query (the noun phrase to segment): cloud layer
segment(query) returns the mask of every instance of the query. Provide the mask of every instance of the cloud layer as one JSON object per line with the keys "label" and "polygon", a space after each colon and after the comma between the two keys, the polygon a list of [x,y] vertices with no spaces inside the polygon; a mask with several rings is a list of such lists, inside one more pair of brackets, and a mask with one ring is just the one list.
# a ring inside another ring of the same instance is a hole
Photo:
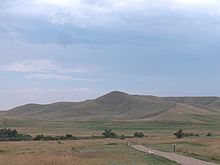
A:
{"label": "cloud layer", "polygon": [[[181,35],[187,28],[190,33],[196,33],[196,28],[201,32],[206,32],[211,33],[219,27],[220,23],[219,17],[220,15],[220,2],[217,0],[167,0],[168,1],[160,0],[97,0],[93,1],[83,0],[19,0],[12,1],[4,0],[0,2],[0,16],[1,20],[0,27],[0,33],[2,33],[2,37],[24,40],[41,43],[57,43],[61,44],[76,43],[94,43],[98,44],[105,43],[121,43],[135,40],[138,34],[140,38],[139,42],[144,42],[144,38],[150,38],[152,33],[158,33],[161,37],[169,35],[171,32],[177,35]],[[201,26],[206,23],[207,27]]]}

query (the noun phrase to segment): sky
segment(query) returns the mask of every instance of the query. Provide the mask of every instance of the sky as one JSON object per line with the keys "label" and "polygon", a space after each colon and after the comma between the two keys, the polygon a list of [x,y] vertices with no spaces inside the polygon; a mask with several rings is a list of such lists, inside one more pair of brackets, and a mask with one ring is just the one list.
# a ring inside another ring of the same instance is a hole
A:
{"label": "sky", "polygon": [[45,104],[60,101],[78,101],[95,98],[114,90],[118,90],[134,94],[138,94],[162,96],[220,96],[220,0],[215,0],[0,0],[0,110],[5,110],[20,105],[31,103],[38,103]]}

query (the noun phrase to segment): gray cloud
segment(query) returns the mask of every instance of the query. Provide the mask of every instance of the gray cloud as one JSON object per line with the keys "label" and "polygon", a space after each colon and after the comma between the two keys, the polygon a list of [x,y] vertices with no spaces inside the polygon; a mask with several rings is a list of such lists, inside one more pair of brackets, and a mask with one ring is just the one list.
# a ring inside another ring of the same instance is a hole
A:
{"label": "gray cloud", "polygon": [[15,1],[11,1],[1,2],[0,9],[1,7],[0,16],[1,20],[0,27],[0,35],[6,37],[25,41],[29,41],[37,43],[57,43],[61,44],[80,43],[98,44],[129,43],[147,43],[153,40],[161,41],[166,40],[174,40],[181,37],[186,40],[189,36],[193,39],[206,33],[208,36],[212,35],[219,38],[219,24],[220,2],[213,0],[203,0],[199,1],[193,0],[170,0],[166,1],[158,0],[150,1],[140,0],[136,1],[132,0],[107,0],[103,1],[97,0],[92,3],[84,0],[73,1],[67,0],[37,0],[26,1],[28,0]]}

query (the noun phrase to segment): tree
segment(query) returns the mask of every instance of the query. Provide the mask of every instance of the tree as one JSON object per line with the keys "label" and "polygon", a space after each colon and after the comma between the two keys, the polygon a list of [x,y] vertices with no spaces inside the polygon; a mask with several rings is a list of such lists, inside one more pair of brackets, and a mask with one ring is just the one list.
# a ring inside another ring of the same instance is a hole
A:
{"label": "tree", "polygon": [[15,130],[7,129],[0,129],[0,137],[15,137],[17,135],[17,131],[14,129]]}
{"label": "tree", "polygon": [[117,138],[117,134],[112,131],[113,130],[107,129],[103,132],[104,137],[107,138]]}

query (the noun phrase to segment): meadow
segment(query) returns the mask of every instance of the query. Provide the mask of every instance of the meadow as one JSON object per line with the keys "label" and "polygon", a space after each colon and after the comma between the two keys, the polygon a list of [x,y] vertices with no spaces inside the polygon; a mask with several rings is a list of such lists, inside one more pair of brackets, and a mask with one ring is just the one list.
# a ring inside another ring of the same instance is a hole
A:
{"label": "meadow", "polygon": [[[1,127],[14,128],[16,129],[21,133],[31,134],[32,136],[40,134],[49,135],[64,135],[69,133],[75,136],[81,137],[86,136],[100,136],[105,129],[111,129],[119,135],[127,135],[131,136],[135,132],[140,131],[145,134],[145,138],[134,138],[122,140],[118,139],[96,139],[82,140],[62,141],[60,145],[57,141],[32,142],[34,141],[8,142],[0,142],[0,164],[7,165],[51,165],[68,165],[72,164],[81,165],[149,165],[158,165],[162,164],[167,165],[175,165],[176,163],[160,157],[151,155],[147,155],[141,152],[135,151],[127,146],[127,141],[137,144],[142,144],[159,150],[171,152],[173,144],[177,144],[177,153],[186,155],[213,162],[220,163],[220,138],[219,123],[205,124],[180,123],[165,122],[167,123],[153,122],[129,122],[117,121],[113,122],[109,121],[56,121],[36,120],[9,118],[0,120],[7,122]],[[199,134],[199,137],[190,137],[181,139],[177,139],[173,134],[180,128],[186,132]],[[213,136],[209,137],[206,136],[208,132],[212,132]]]}
{"label": "meadow", "polygon": [[128,147],[124,141],[119,140],[107,139],[101,140],[86,140],[68,141],[64,141],[60,144],[57,142],[8,142],[0,143],[0,164],[3,165],[158,165],[162,164],[173,165],[177,165],[176,163],[168,160],[164,158],[156,156],[149,156],[134,150]]}

